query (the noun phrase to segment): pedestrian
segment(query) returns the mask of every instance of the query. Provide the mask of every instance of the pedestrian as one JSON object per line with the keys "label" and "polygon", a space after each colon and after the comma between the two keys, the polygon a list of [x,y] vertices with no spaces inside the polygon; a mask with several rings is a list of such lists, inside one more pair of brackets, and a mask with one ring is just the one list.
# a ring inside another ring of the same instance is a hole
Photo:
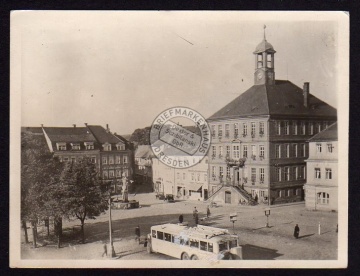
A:
{"label": "pedestrian", "polygon": [[179,217],[179,223],[182,223],[183,221],[183,217],[182,213]]}
{"label": "pedestrian", "polygon": [[139,225],[135,228],[135,232],[136,238],[135,236],[135,241],[138,240],[139,245],[140,243],[140,229]]}
{"label": "pedestrian", "polygon": [[104,251],[102,255],[103,258],[105,254],[106,257],[107,255],[107,246],[106,242],[103,242],[103,247]]}
{"label": "pedestrian", "polygon": [[210,214],[210,209],[208,205],[207,207],[207,218],[209,218]]}
{"label": "pedestrian", "polygon": [[338,225],[337,223],[336,229],[336,233],[338,233]]}
{"label": "pedestrian", "polygon": [[196,214],[197,216],[198,212],[195,206],[194,208],[193,215],[194,219]]}
{"label": "pedestrian", "polygon": [[198,223],[198,215],[197,211],[194,215],[195,224],[197,225]]}
{"label": "pedestrian", "polygon": [[299,237],[299,233],[300,229],[297,223],[294,229],[294,236],[297,240]]}

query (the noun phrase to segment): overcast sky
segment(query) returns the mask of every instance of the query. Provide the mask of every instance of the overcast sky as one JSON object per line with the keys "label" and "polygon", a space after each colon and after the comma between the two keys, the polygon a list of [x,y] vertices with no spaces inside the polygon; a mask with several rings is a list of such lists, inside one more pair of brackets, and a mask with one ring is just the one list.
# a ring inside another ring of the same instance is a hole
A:
{"label": "overcast sky", "polygon": [[306,82],[310,82],[310,93],[337,108],[338,80],[338,25],[328,17],[304,14],[300,17],[293,13],[215,12],[23,12],[12,15],[12,26],[21,29],[21,43],[19,59],[21,66],[21,126],[66,126],[90,124],[110,125],[111,130],[121,134],[130,134],[137,128],[149,126],[158,114],[169,107],[182,106],[193,108],[207,118],[253,85],[254,61],[253,51],[263,38],[263,25],[266,24],[266,38],[275,48],[275,79],[289,80],[300,87]]}

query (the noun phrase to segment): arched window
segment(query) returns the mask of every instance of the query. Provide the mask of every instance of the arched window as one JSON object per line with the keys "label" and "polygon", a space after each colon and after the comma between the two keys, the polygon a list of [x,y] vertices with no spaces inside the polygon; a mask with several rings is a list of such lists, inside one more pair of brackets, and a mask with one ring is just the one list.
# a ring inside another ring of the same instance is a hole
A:
{"label": "arched window", "polygon": [[317,194],[317,203],[320,204],[329,204],[329,194],[324,192],[320,192],[318,193]]}

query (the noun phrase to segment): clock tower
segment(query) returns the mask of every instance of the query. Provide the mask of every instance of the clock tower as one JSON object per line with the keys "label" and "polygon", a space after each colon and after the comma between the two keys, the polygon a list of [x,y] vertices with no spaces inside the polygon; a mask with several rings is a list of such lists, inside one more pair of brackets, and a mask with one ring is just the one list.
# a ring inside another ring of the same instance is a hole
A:
{"label": "clock tower", "polygon": [[275,84],[274,60],[274,55],[276,52],[271,44],[267,42],[265,34],[265,30],[266,26],[264,24],[264,38],[262,42],[258,45],[253,53],[255,56],[255,66],[254,81],[255,85],[260,85],[264,84],[271,85]]}

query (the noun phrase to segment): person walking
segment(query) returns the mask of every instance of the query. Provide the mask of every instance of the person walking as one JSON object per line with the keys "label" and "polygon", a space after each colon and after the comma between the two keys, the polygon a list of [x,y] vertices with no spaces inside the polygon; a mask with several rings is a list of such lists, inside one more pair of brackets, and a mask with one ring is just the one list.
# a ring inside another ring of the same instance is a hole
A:
{"label": "person walking", "polygon": [[195,223],[197,226],[198,222],[198,213],[196,212],[194,216]]}
{"label": "person walking", "polygon": [[210,214],[210,209],[208,205],[207,207],[207,218],[209,218]]}
{"label": "person walking", "polygon": [[183,217],[182,213],[179,217],[179,223],[182,223],[183,221]]}
{"label": "person walking", "polygon": [[140,243],[140,229],[139,225],[135,228],[135,232],[136,238],[135,236],[135,241],[138,240],[139,245]]}
{"label": "person walking", "polygon": [[300,229],[297,223],[294,229],[294,236],[297,240],[299,237],[299,235]]}
{"label": "person walking", "polygon": [[104,255],[107,256],[107,246],[106,242],[103,242],[103,247],[104,253],[103,251],[102,257],[104,257]]}

